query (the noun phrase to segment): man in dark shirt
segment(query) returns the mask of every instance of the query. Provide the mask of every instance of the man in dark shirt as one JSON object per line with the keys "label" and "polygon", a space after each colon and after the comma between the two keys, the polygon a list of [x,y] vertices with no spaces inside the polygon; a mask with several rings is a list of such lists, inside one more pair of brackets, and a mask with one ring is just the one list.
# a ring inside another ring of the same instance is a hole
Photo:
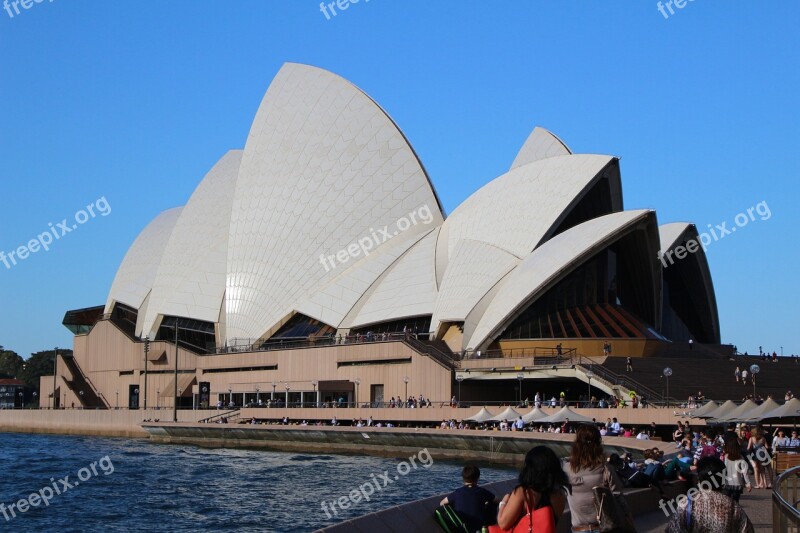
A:
{"label": "man in dark shirt", "polygon": [[463,520],[469,531],[480,530],[482,526],[496,524],[496,507],[497,497],[491,492],[478,486],[480,471],[478,467],[468,463],[462,470],[462,478],[464,482],[464,486],[456,490],[441,501],[440,505],[451,505]]}

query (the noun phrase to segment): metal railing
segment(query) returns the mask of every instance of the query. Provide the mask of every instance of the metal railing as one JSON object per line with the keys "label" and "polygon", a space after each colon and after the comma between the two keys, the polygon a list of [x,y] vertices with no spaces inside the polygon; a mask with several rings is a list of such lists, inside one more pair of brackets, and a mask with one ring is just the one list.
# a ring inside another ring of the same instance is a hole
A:
{"label": "metal railing", "polygon": [[775,481],[772,492],[773,510],[773,533],[786,533],[792,531],[796,532],[800,530],[800,511],[798,508],[800,505],[800,466],[788,470],[779,475]]}
{"label": "metal railing", "polygon": [[238,418],[240,415],[240,410],[238,408],[224,412],[216,414],[212,416],[202,419],[198,420],[198,423],[213,423],[217,421],[217,420],[226,419],[230,420]]}
{"label": "metal railing", "polygon": [[455,358],[459,360],[475,360],[509,358],[530,358],[534,359],[542,356],[571,358],[577,355],[576,348],[533,347],[532,347],[526,348],[512,348],[489,350],[464,350],[454,354]]}

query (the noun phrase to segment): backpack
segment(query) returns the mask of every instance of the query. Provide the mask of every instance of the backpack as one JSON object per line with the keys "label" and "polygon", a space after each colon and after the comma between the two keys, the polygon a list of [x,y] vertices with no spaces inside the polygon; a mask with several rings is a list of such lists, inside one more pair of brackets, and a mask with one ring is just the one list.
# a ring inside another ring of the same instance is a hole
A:
{"label": "backpack", "polygon": [[434,511],[434,517],[444,532],[449,533],[469,533],[468,529],[458,514],[452,506],[448,505],[440,506]]}
{"label": "backpack", "polygon": [[715,446],[711,445],[703,445],[700,456],[700,459],[710,457],[719,458],[719,454]]}

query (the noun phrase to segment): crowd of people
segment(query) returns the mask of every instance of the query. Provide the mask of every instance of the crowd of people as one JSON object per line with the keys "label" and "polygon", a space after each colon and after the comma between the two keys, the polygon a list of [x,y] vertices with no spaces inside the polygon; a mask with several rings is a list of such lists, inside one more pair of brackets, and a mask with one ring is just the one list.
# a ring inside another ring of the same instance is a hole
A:
{"label": "crowd of people", "polygon": [[[599,430],[594,425],[582,424],[577,427],[569,458],[563,462],[552,449],[546,446],[536,446],[527,453],[515,487],[501,498],[478,485],[480,472],[477,466],[468,463],[462,470],[463,485],[440,502],[441,506],[451,506],[465,526],[466,531],[481,531],[485,526],[489,532],[525,531],[554,533],[566,509],[569,509],[572,531],[600,532],[596,507],[598,489],[605,490],[624,506],[623,484],[605,457]],[[628,510],[621,519],[632,525],[633,518]]]}
{"label": "crowd of people", "polygon": [[[475,464],[467,464],[462,471],[463,485],[441,501],[440,506],[451,506],[468,531],[510,532],[515,531],[554,532],[565,510],[569,508],[573,532],[597,533],[602,530],[598,518],[599,495],[611,493],[625,516],[617,518],[632,524],[632,517],[622,496],[623,488],[651,488],[662,493],[661,507],[671,511],[666,533],[680,533],[688,531],[733,531],[747,533],[754,531],[752,523],[739,502],[743,493],[771,487],[773,475],[769,460],[772,449],[794,447],[800,454],[800,441],[796,430],[789,433],[779,428],[774,431],[771,443],[761,426],[732,425],[719,431],[712,429],[695,430],[686,423],[679,422],[673,434],[677,455],[666,458],[660,447],[645,450],[643,462],[634,461],[629,453],[605,455],[600,428],[592,424],[577,424],[571,429],[575,436],[569,457],[563,461],[547,446],[536,446],[527,453],[515,488],[501,498],[479,486],[480,470]],[[664,482],[683,479],[694,491],[694,496],[668,501],[664,499]]]}

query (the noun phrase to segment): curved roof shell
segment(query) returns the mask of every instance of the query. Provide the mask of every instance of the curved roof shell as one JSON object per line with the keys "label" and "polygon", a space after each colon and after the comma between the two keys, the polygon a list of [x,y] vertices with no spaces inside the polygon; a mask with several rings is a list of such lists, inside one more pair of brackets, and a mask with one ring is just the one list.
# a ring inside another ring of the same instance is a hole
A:
{"label": "curved roof shell", "polygon": [[232,150],[225,154],[205,176],[184,207],[173,229],[160,261],[142,328],[153,337],[163,316],[176,316],[195,319],[214,323],[218,322],[225,289],[229,227],[233,197],[242,151]]}
{"label": "curved roof shell", "polygon": [[[398,127],[376,103],[351,83],[323,69],[288,63],[279,71],[268,90],[257,113],[245,147],[234,197],[230,231],[226,293],[227,338],[262,338],[276,329],[308,295],[326,286],[338,273],[354,264],[352,253],[337,254],[363,239],[369,239],[384,227],[393,233],[398,221],[416,210],[428,208],[436,226],[444,220],[437,197],[420,162]],[[331,254],[346,259],[335,269],[325,270],[320,259]],[[419,236],[431,230],[428,225],[413,225],[403,233]],[[384,243],[378,242],[373,253],[380,251]]]}

